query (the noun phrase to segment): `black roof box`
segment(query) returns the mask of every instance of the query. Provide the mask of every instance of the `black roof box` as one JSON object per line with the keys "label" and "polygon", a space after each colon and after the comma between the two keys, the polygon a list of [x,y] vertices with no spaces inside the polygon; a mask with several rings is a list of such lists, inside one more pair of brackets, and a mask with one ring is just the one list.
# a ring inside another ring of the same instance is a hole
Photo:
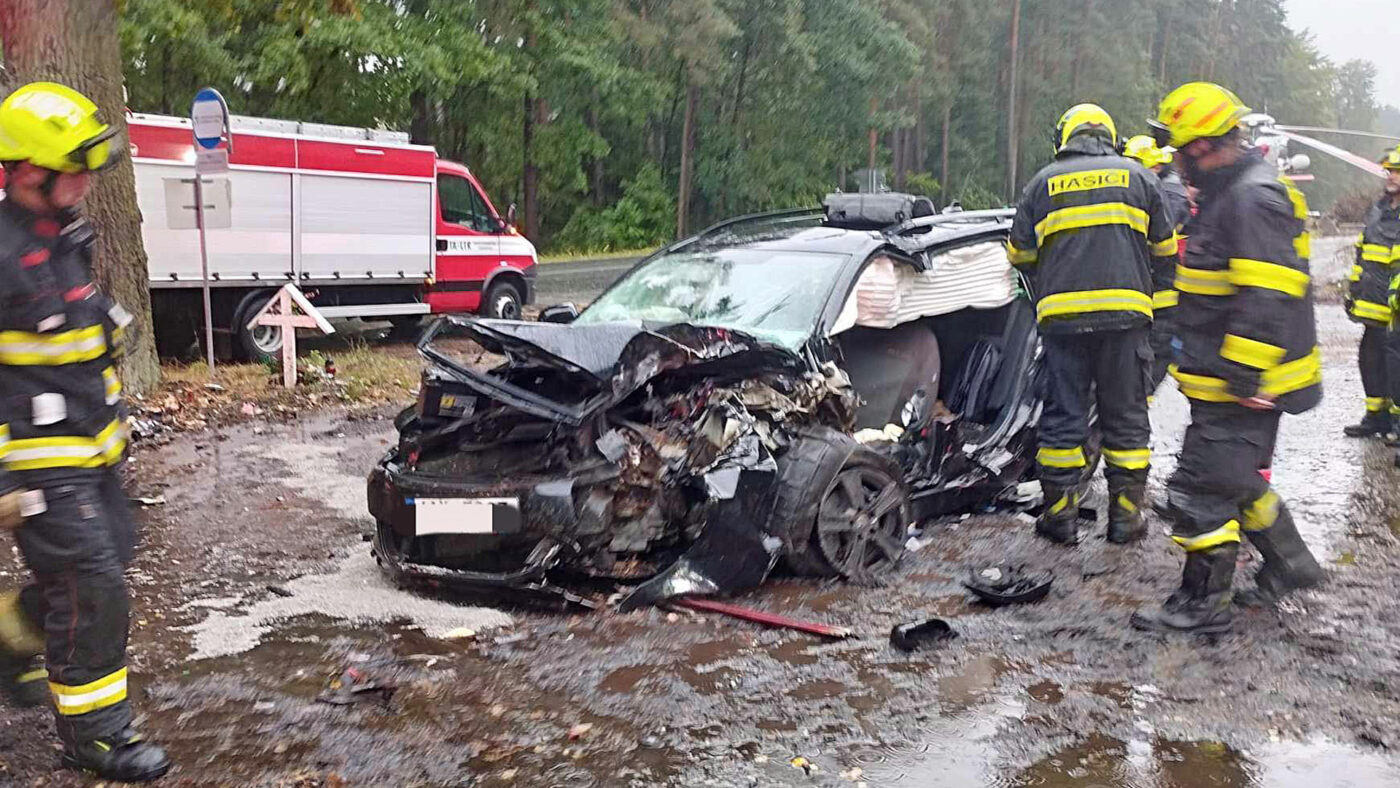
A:
{"label": "black roof box", "polygon": [[916,218],[933,215],[937,212],[931,199],[908,194],[888,192],[884,193],[829,193],[822,202],[828,226],[859,230],[882,230]]}

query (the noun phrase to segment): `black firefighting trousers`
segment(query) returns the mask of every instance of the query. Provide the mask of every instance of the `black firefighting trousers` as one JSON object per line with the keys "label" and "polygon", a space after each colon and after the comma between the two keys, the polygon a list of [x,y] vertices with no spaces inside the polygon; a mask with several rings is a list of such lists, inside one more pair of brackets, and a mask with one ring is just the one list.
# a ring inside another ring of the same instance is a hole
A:
{"label": "black firefighting trousers", "polygon": [[1175,330],[1173,315],[1174,307],[1163,310],[1158,310],[1155,314],[1150,336],[1150,345],[1153,355],[1151,366],[1148,394],[1154,393],[1166,377],[1175,352],[1172,346]]}
{"label": "black firefighting trousers", "polygon": [[1102,432],[1105,473],[1112,491],[1146,482],[1150,459],[1150,426],[1147,403],[1152,361],[1148,327],[1065,335],[1047,334],[1042,337],[1046,405],[1039,424],[1040,449],[1037,457],[1043,483],[1068,488],[1079,484],[1086,461],[1084,448],[1089,436],[1089,415],[1092,401],[1097,404],[1098,423]]}
{"label": "black firefighting trousers", "polygon": [[46,662],[60,736],[67,742],[85,741],[121,732],[131,721],[125,662],[129,609],[123,569],[133,556],[136,527],[116,468],[88,474],[82,481],[42,487],[47,511],[28,518],[16,533],[20,549],[35,581],[20,591],[20,607],[29,626],[44,633]]}
{"label": "black firefighting trousers", "polygon": [[[1386,331],[1384,339],[1384,352],[1387,389],[1384,394],[1390,401],[1390,414],[1400,419],[1400,322],[1396,322]],[[1373,329],[1367,327],[1368,332]],[[1368,402],[1370,395],[1368,390]]]}
{"label": "black firefighting trousers", "polygon": [[1358,362],[1368,414],[1386,414],[1392,402],[1392,390],[1396,385],[1387,383],[1391,378],[1388,373],[1389,361],[1387,329],[1368,325],[1364,329],[1358,352]]}
{"label": "black firefighting trousers", "polygon": [[1240,541],[1242,533],[1262,536],[1273,526],[1283,503],[1257,469],[1270,466],[1281,415],[1278,411],[1254,411],[1233,403],[1214,403],[1191,400],[1191,422],[1186,431],[1176,471],[1168,483],[1168,500],[1173,519],[1173,539],[1190,553]]}

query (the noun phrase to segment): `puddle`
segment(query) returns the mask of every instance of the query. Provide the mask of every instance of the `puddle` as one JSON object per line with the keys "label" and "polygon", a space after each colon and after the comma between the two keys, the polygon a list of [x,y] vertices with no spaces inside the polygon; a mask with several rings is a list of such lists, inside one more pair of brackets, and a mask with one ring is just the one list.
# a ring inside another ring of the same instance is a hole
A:
{"label": "puddle", "polygon": [[946,713],[962,711],[980,703],[996,685],[1000,677],[1012,668],[1004,658],[990,655],[981,655],[974,657],[957,672],[940,677],[937,682],[940,708]]}
{"label": "puddle", "polygon": [[630,693],[634,691],[639,683],[658,674],[659,668],[653,665],[641,665],[619,668],[612,671],[599,682],[598,687],[601,691],[616,693]]}
{"label": "puddle", "polygon": [[1027,692],[1035,701],[1051,705],[1060,703],[1064,697],[1063,689],[1057,683],[1050,681],[1043,681],[1027,687]]}
{"label": "puddle", "polygon": [[801,684],[785,693],[787,697],[800,701],[821,700],[840,696],[848,689],[846,685],[840,682],[832,680],[815,680]]}
{"label": "puddle", "polygon": [[1063,749],[997,784],[1009,788],[1234,788],[1378,788],[1400,784],[1400,764],[1380,754],[1319,739],[1302,742],[1275,742],[1254,752],[1241,752],[1217,741],[1179,741],[1155,739],[1142,752],[1132,743],[1096,735],[1077,745]]}

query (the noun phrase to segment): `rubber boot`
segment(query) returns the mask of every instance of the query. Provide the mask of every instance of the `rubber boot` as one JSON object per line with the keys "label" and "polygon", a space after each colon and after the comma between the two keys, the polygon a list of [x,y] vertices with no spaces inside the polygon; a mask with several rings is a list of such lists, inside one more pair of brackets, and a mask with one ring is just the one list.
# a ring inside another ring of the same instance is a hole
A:
{"label": "rubber boot", "polygon": [[172,764],[162,747],[147,742],[129,727],[116,735],[65,746],[61,759],[63,767],[89,772],[102,779],[123,782],[142,782],[154,780],[165,774]]}
{"label": "rubber boot", "polygon": [[1111,499],[1108,518],[1107,539],[1110,543],[1123,545],[1136,541],[1145,535],[1147,529],[1143,509],[1145,502],[1145,486],[1141,484],[1132,484],[1117,490],[1109,490]]}
{"label": "rubber boot", "polygon": [[1184,567],[1181,587],[1159,608],[1134,613],[1130,620],[1131,626],[1144,631],[1207,634],[1229,631],[1232,623],[1231,590],[1239,544],[1234,542],[1207,549],[1188,553]]}
{"label": "rubber boot", "polygon": [[1386,433],[1384,437],[1386,446],[1394,448],[1400,447],[1400,415],[1392,413],[1389,420],[1389,425]]}
{"label": "rubber boot", "polygon": [[1348,437],[1359,438],[1383,435],[1387,432],[1390,426],[1390,420],[1387,413],[1379,411],[1368,411],[1359,423],[1345,426],[1343,429],[1344,435]]}
{"label": "rubber boot", "polygon": [[25,658],[10,656],[0,657],[0,684],[8,701],[18,707],[36,707],[50,702],[50,694],[47,683],[47,674],[41,655]]}
{"label": "rubber boot", "polygon": [[1271,607],[1290,592],[1318,586],[1325,580],[1325,573],[1298,532],[1294,521],[1286,506],[1280,503],[1277,516],[1272,526],[1259,530],[1246,529],[1245,534],[1264,559],[1263,564],[1255,576],[1255,588],[1242,590],[1237,596],[1237,604],[1250,607]]}
{"label": "rubber boot", "polygon": [[1057,485],[1043,484],[1045,508],[1036,523],[1035,530],[1036,534],[1053,542],[1069,545],[1076,544],[1078,540],[1079,495],[1077,489],[1061,487]]}

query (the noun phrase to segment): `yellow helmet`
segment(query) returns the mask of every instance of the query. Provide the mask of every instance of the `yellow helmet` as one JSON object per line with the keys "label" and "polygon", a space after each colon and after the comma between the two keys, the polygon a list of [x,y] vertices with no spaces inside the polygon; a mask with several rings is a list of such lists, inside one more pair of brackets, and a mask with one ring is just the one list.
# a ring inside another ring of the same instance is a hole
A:
{"label": "yellow helmet", "polygon": [[1154,140],[1148,135],[1136,135],[1125,142],[1123,155],[1136,159],[1148,168],[1171,163],[1173,159],[1171,150],[1158,147]]}
{"label": "yellow helmet", "polygon": [[1205,82],[1193,82],[1182,85],[1171,92],[1160,103],[1157,118],[1147,120],[1157,144],[1163,147],[1170,145],[1179,148],[1197,139],[1223,136],[1236,127],[1241,119],[1252,111],[1236,94],[1217,84]]}
{"label": "yellow helmet", "polygon": [[49,170],[70,173],[102,169],[114,163],[111,142],[117,130],[98,120],[96,104],[80,93],[64,85],[47,82],[34,82],[18,88],[0,104],[0,162],[24,161]]}
{"label": "yellow helmet", "polygon": [[1072,107],[1063,114],[1056,126],[1053,141],[1057,152],[1063,149],[1070,139],[1077,133],[1089,129],[1106,131],[1112,144],[1117,145],[1117,134],[1115,125],[1110,115],[1100,106],[1090,103],[1082,103]]}
{"label": "yellow helmet", "polygon": [[1383,169],[1393,171],[1400,171],[1400,145],[1396,148],[1389,151],[1381,157],[1379,161]]}

